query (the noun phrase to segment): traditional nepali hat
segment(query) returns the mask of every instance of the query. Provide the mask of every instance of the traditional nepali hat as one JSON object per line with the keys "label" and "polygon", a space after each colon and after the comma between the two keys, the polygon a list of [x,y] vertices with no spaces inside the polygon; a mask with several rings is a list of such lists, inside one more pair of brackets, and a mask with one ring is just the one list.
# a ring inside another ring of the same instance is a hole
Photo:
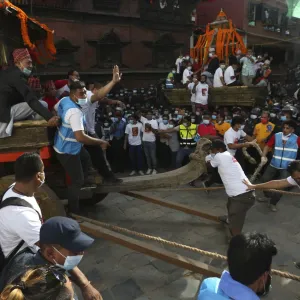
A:
{"label": "traditional nepali hat", "polygon": [[46,91],[48,91],[52,89],[56,89],[55,84],[53,80],[49,80],[45,82],[44,87]]}
{"label": "traditional nepali hat", "polygon": [[28,84],[31,89],[34,90],[41,90],[41,86],[40,79],[35,77],[30,77],[28,80]]}
{"label": "traditional nepali hat", "polygon": [[13,56],[14,62],[17,63],[25,59],[31,59],[30,53],[29,52],[27,48],[18,48],[20,49],[15,49],[12,54]]}

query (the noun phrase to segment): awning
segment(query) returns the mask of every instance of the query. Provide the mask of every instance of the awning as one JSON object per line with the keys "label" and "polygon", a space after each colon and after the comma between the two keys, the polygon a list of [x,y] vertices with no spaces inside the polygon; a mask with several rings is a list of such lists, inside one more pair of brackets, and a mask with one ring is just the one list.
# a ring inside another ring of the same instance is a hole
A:
{"label": "awning", "polygon": [[[20,22],[20,32],[24,45],[30,50],[32,57],[42,64],[48,62],[54,58],[56,51],[53,40],[54,31],[50,29],[44,24],[40,23],[36,20],[27,16],[25,12],[18,7],[12,4],[11,2],[7,1],[0,0],[0,8],[9,14],[18,18]],[[45,32],[42,39],[37,40],[32,40],[31,35],[30,37],[28,26],[33,25],[39,29]]]}

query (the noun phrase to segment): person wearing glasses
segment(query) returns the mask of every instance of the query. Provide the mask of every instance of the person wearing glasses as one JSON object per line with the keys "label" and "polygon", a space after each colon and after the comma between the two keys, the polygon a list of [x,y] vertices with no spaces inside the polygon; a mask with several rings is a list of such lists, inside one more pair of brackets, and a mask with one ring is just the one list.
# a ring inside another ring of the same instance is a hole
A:
{"label": "person wearing glasses", "polygon": [[71,282],[66,275],[64,270],[54,266],[44,266],[30,269],[23,274],[11,283],[7,285],[1,294],[0,297],[1,300],[12,300],[10,299],[19,300],[37,300],[42,299],[65,300],[70,300],[74,299],[74,291]]}
{"label": "person wearing glasses", "polygon": [[[86,250],[93,244],[94,240],[90,237],[82,232],[78,223],[72,219],[64,217],[54,217],[47,220],[42,226],[40,230],[40,237],[39,246],[40,248],[37,252],[33,251],[29,248],[27,248],[17,254],[4,268],[1,273],[0,282],[0,292],[8,284],[14,281],[29,268],[33,268],[37,266],[50,265],[58,267],[66,271],[71,275],[71,279],[80,289],[85,300],[95,299],[102,300],[102,297],[98,291],[94,289],[90,282],[80,271],[77,267],[83,257],[85,249]],[[75,278],[72,275],[75,269],[83,275]]]}

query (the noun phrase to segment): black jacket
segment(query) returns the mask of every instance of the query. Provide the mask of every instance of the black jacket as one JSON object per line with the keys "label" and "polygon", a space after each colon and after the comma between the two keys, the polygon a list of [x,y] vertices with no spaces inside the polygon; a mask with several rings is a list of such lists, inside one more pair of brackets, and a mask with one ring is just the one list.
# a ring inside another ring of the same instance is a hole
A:
{"label": "black jacket", "polygon": [[15,67],[11,67],[6,70],[0,71],[0,122],[5,123],[9,123],[11,118],[11,107],[15,105],[26,101],[33,111],[37,113],[47,120],[47,121],[53,117],[52,113],[40,103],[34,93],[28,85],[26,76],[21,72],[19,68]]}

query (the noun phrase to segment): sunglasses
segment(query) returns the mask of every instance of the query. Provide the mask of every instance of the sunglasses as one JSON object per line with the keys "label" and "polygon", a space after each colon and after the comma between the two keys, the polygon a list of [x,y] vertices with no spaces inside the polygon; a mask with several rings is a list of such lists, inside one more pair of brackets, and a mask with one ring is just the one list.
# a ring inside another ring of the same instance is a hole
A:
{"label": "sunglasses", "polygon": [[55,284],[59,283],[62,285],[66,284],[67,282],[67,280],[65,270],[56,266],[49,266],[47,269],[47,273],[46,277],[47,283],[52,284],[52,283]]}

